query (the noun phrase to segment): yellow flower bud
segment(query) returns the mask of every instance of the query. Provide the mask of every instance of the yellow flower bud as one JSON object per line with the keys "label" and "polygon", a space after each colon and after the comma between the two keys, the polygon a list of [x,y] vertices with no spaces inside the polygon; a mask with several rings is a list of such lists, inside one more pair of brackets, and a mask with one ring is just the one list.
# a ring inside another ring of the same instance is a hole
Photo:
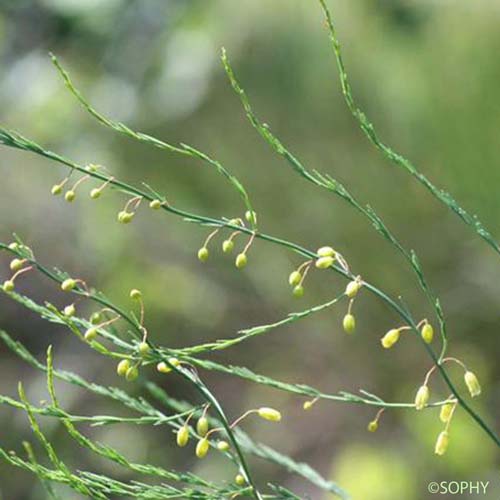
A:
{"label": "yellow flower bud", "polygon": [[180,366],[181,362],[176,358],[174,357],[172,357],[168,359],[169,363],[175,367],[176,367]]}
{"label": "yellow flower bud", "polygon": [[17,242],[13,242],[9,244],[8,247],[10,250],[14,250],[15,251],[19,250],[19,244]]}
{"label": "yellow flower bud", "polygon": [[161,208],[162,204],[163,203],[159,200],[157,199],[150,201],[149,207],[154,210],[157,210]]}
{"label": "yellow flower bud", "polygon": [[245,213],[245,219],[249,222],[253,224],[256,224],[257,222],[257,215],[255,211],[251,211],[247,210]]}
{"label": "yellow flower bud", "polygon": [[429,389],[427,385],[422,385],[418,390],[415,399],[415,406],[416,410],[422,410],[427,404],[429,400],[430,394],[430,393]]}
{"label": "yellow flower bud", "polygon": [[304,288],[301,284],[297,285],[293,288],[293,295],[297,298],[301,298],[304,294]]}
{"label": "yellow flower bud", "polygon": [[208,452],[210,447],[209,442],[207,438],[202,438],[202,439],[198,441],[195,452],[197,457],[201,459],[205,457],[206,456]]}
{"label": "yellow flower bud", "polygon": [[10,263],[10,268],[12,271],[16,271],[20,270],[23,266],[25,262],[25,261],[21,259],[15,258]]}
{"label": "yellow flower bud", "polygon": [[76,309],[74,304],[70,304],[63,309],[63,314],[67,317],[71,317],[75,315]]}
{"label": "yellow flower bud", "polygon": [[225,240],[222,245],[222,249],[224,253],[231,253],[234,247],[234,243],[233,241],[228,239],[229,240]]}
{"label": "yellow flower bud", "polygon": [[178,446],[181,447],[185,447],[187,444],[189,440],[189,430],[187,425],[184,425],[178,429],[176,436],[176,441]]}
{"label": "yellow flower bud", "polygon": [[302,276],[300,272],[298,271],[293,271],[289,276],[288,281],[291,286],[297,286],[300,282],[302,278]]}
{"label": "yellow flower bud", "polygon": [[441,405],[440,414],[440,418],[441,422],[446,423],[451,419],[454,409],[455,405],[451,403],[447,403],[442,406]]}
{"label": "yellow flower bud", "polygon": [[127,359],[122,359],[118,364],[116,370],[118,376],[125,376],[127,372],[130,367],[130,361]]}
{"label": "yellow flower bud", "polygon": [[90,323],[95,325],[100,323],[102,320],[102,316],[100,312],[95,312],[91,315],[90,319]]}
{"label": "yellow flower bud", "polygon": [[72,291],[75,287],[77,283],[76,280],[69,278],[63,281],[61,285],[61,289],[66,292]]}
{"label": "yellow flower bud", "polygon": [[470,393],[471,397],[475,397],[480,395],[481,393],[481,387],[478,380],[476,376],[473,372],[467,370],[464,376],[465,383]]}
{"label": "yellow flower bud", "polygon": [[315,264],[316,268],[321,269],[325,269],[329,268],[333,264],[335,259],[334,258],[329,256],[324,256],[326,257],[321,257],[316,260]]}
{"label": "yellow flower bud", "polygon": [[173,369],[164,362],[159,362],[157,365],[157,371],[164,374],[170,373],[172,370]]}
{"label": "yellow flower bud", "polygon": [[311,401],[305,401],[303,404],[303,409],[307,411],[308,410],[312,408],[313,404],[313,402]]}
{"label": "yellow flower bud", "polygon": [[370,432],[376,432],[378,428],[378,421],[376,420],[374,420],[368,423],[367,430]]}
{"label": "yellow flower bud", "polygon": [[208,248],[204,247],[203,247],[198,250],[198,255],[197,253],[198,258],[201,262],[205,262],[207,261],[209,257],[209,253]]}
{"label": "yellow flower bud", "polygon": [[384,336],[381,340],[381,343],[384,348],[388,349],[392,347],[399,339],[400,335],[400,330],[398,329],[390,329]]}
{"label": "yellow flower bud", "polygon": [[13,280],[5,280],[3,284],[3,290],[6,292],[11,292],[15,289],[15,285]]}
{"label": "yellow flower bud", "polygon": [[133,366],[126,371],[125,377],[127,381],[132,382],[136,380],[138,378],[139,374],[137,367]]}
{"label": "yellow flower bud", "polygon": [[361,283],[356,280],[352,280],[354,281],[349,282],[347,286],[346,285],[345,294],[350,298],[354,298],[357,294],[361,287]]}
{"label": "yellow flower bud", "polygon": [[209,429],[209,423],[207,418],[205,417],[201,417],[197,422],[197,427],[196,425],[197,432],[201,437],[205,437]]}
{"label": "yellow flower bud", "polygon": [[244,268],[247,264],[248,259],[245,253],[240,253],[236,258],[235,262],[235,266],[239,269],[240,269]]}
{"label": "yellow flower bud", "polygon": [[118,222],[125,224],[127,224],[131,222],[134,216],[134,213],[132,212],[128,212],[124,210],[119,212],[117,218]]}
{"label": "yellow flower bud", "polygon": [[447,431],[443,431],[439,434],[435,447],[435,454],[441,456],[445,454],[447,450],[449,442],[449,435]]}
{"label": "yellow flower bud", "polygon": [[235,476],[235,483],[239,486],[244,486],[246,483],[246,481],[243,475],[241,474],[239,474]]}
{"label": "yellow flower bud", "polygon": [[92,199],[96,199],[100,197],[101,195],[101,191],[99,188],[95,188],[90,191],[90,198]]}
{"label": "yellow flower bud", "polygon": [[137,289],[132,289],[129,294],[130,299],[135,300],[140,300],[142,297],[142,293]]}
{"label": "yellow flower bud", "polygon": [[63,187],[61,184],[56,184],[52,187],[51,192],[51,194],[55,196],[59,195],[62,193]]}
{"label": "yellow flower bud", "polygon": [[225,452],[229,451],[230,447],[229,443],[225,441],[222,440],[217,443],[217,447],[219,451]]}
{"label": "yellow flower bud", "polygon": [[355,322],[355,317],[351,314],[346,314],[343,319],[343,328],[346,333],[353,333],[355,330],[356,323]]}
{"label": "yellow flower bud", "polygon": [[281,414],[279,411],[272,408],[266,407],[262,407],[258,409],[258,415],[262,418],[271,421],[276,422],[280,422],[282,417],[281,418]]}
{"label": "yellow flower bud", "polygon": [[66,201],[71,203],[72,202],[75,200],[76,196],[76,195],[75,191],[71,190],[70,190],[66,192],[64,197]]}
{"label": "yellow flower bud", "polygon": [[332,247],[328,246],[326,246],[319,248],[316,253],[320,257],[334,257],[336,256],[336,252],[335,251]]}
{"label": "yellow flower bud", "polygon": [[422,328],[421,331],[421,335],[424,341],[429,344],[432,342],[434,335],[434,330],[431,324],[427,323],[425,323]]}
{"label": "yellow flower bud", "polygon": [[138,347],[139,354],[142,356],[147,356],[151,350],[151,349],[147,342],[141,342]]}
{"label": "yellow flower bud", "polygon": [[88,329],[87,329],[84,335],[85,340],[90,341],[88,342],[95,340],[98,334],[97,329],[96,327],[92,327]]}

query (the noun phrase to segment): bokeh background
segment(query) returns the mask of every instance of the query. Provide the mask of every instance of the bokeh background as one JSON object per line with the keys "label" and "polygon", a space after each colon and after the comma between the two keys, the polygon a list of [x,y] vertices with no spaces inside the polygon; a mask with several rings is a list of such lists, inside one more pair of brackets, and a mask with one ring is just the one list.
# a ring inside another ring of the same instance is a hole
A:
{"label": "bokeh background", "polygon": [[[219,63],[220,47],[225,46],[258,114],[309,167],[331,174],[377,211],[407,247],[416,249],[431,283],[440,296],[448,319],[452,354],[471,364],[484,384],[484,395],[472,405],[500,432],[500,378],[498,334],[498,298],[500,291],[499,257],[407,175],[383,159],[364,138],[344,106],[322,16],[317,2],[302,0],[20,0],[0,2],[0,123],[80,162],[105,164],[115,176],[134,182],[146,181],[179,206],[206,215],[234,217],[242,213],[240,200],[223,179],[206,166],[122,138],[93,121],[67,92],[47,56],[55,51],[91,102],[102,111],[138,129],[173,142],[187,142],[217,158],[241,179],[253,198],[262,230],[313,248],[330,243],[347,256],[352,268],[393,295],[401,295],[418,318],[432,315],[403,259],[364,220],[340,200],[302,181],[275,155],[249,125]],[[291,298],[287,275],[300,261],[291,253],[260,241],[251,249],[249,267],[240,272],[213,247],[212,258],[203,266],[195,257],[207,230],[172,217],[142,210],[129,227],[115,222],[123,199],[113,192],[92,203],[84,187],[73,206],[51,196],[49,188],[66,174],[63,168],[39,157],[3,148],[0,154],[0,238],[8,242],[15,231],[32,247],[41,261],[82,277],[125,305],[129,288],[142,288],[147,306],[147,322],[154,340],[174,348],[231,336],[240,328],[280,319],[287,313],[325,301],[346,286],[339,278],[312,273],[302,301]],[[445,186],[499,238],[500,126],[500,2],[380,0],[331,1],[355,95],[386,141],[413,160],[438,186]],[[263,402],[281,408],[286,418],[278,428],[250,421],[244,427],[257,439],[310,464],[349,491],[355,500],[419,500],[430,497],[426,486],[430,480],[491,480],[488,498],[499,497],[498,450],[462,411],[452,424],[450,450],[444,459],[433,456],[433,443],[441,428],[437,412],[386,411],[377,434],[365,432],[374,412],[369,408],[322,402],[306,413],[302,409],[303,399],[209,372],[204,376],[232,416]],[[232,349],[215,357],[287,381],[308,383],[327,392],[369,390],[388,400],[412,400],[430,361],[414,338],[407,337],[389,352],[380,349],[379,337],[398,320],[374,297],[362,292],[355,307],[358,324],[357,334],[347,338],[340,326],[345,304]],[[66,331],[43,321],[1,295],[0,325],[42,358],[49,342],[54,345],[57,366],[69,368],[98,383],[127,386],[114,375],[114,366],[73,339]],[[190,451],[176,449],[168,429],[113,426],[84,431],[139,461],[148,461],[229,481],[235,472],[215,459],[196,461]],[[23,381],[33,402],[46,398],[43,378],[1,347],[0,392],[15,397],[18,379]],[[77,448],[54,420],[43,420],[43,427],[68,465],[132,478]],[[0,463],[0,493],[4,500],[41,499],[45,495],[34,477]],[[24,414],[0,406],[0,440],[2,447],[20,452],[22,439],[34,441]],[[58,387],[65,409],[77,414],[120,413],[123,409],[64,385]],[[317,489],[273,466],[250,459],[260,482],[280,482],[304,497],[326,499]],[[20,281],[20,290],[64,307],[65,299],[52,284],[34,275]],[[158,380],[173,396],[195,399],[194,393],[175,377]],[[437,378],[432,390],[439,399],[449,395]],[[0,276],[8,276],[8,258],[0,259]],[[459,385],[463,373],[450,370]],[[139,396],[138,384],[126,387]],[[67,490],[64,499],[80,498]]]}

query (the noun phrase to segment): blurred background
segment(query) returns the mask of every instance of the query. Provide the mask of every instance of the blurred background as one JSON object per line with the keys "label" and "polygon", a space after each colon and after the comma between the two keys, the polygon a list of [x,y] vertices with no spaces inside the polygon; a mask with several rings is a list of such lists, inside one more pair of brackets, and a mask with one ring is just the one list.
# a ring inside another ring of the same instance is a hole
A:
{"label": "blurred background", "polygon": [[[187,142],[218,159],[245,184],[257,209],[261,230],[312,248],[330,243],[345,255],[354,271],[394,296],[402,296],[417,318],[433,316],[404,260],[366,222],[339,199],[305,182],[274,154],[249,125],[220,65],[220,48],[224,45],[257,113],[307,166],[337,177],[356,197],[374,207],[407,248],[414,248],[447,314],[451,354],[470,364],[483,382],[484,395],[472,405],[500,432],[500,376],[498,334],[498,296],[500,292],[500,261],[497,255],[405,173],[381,158],[361,133],[344,105],[322,15],[316,2],[301,0],[17,0],[0,0],[0,123],[82,163],[102,163],[118,178],[135,183],[146,181],[178,207],[215,217],[242,216],[241,200],[222,178],[201,163],[149,148],[103,128],[87,115],[65,89],[48,57],[49,50],[57,54],[83,93],[101,111],[138,129],[174,143]],[[328,300],[346,286],[338,276],[311,273],[303,300],[292,298],[287,282],[288,273],[301,261],[281,248],[259,241],[252,247],[247,268],[238,272],[216,242],[205,266],[195,258],[208,230],[142,209],[129,227],[115,222],[124,198],[112,191],[92,203],[85,184],[72,205],[50,195],[51,186],[66,176],[65,169],[38,156],[1,148],[0,241],[9,241],[15,231],[34,249],[39,261],[82,277],[125,306],[130,287],[142,288],[147,308],[147,325],[155,341],[174,348],[233,336],[238,329],[281,319],[287,314]],[[499,220],[500,94],[500,2],[425,0],[330,1],[356,97],[385,140],[407,156],[440,187],[445,187],[500,238]],[[491,480],[488,498],[499,497],[498,449],[461,410],[452,421],[450,450],[443,459],[433,455],[434,441],[441,428],[437,412],[387,411],[374,435],[365,430],[374,413],[370,408],[323,402],[304,413],[301,398],[212,373],[202,375],[233,417],[255,405],[270,404],[283,410],[284,424],[276,427],[249,420],[244,427],[253,437],[314,467],[349,491],[355,500],[419,500],[432,497],[427,492],[428,481]],[[369,390],[386,399],[411,401],[429,366],[429,359],[414,337],[405,337],[389,352],[380,348],[379,337],[399,320],[371,294],[361,293],[355,305],[357,334],[347,337],[340,328],[345,304],[216,355],[214,360],[241,365],[284,381],[309,384],[327,392]],[[0,325],[42,359],[49,343],[54,345],[56,365],[100,383],[118,385],[140,396],[141,388],[116,379],[114,365],[88,349],[62,329],[49,324],[0,295]],[[198,462],[190,451],[175,448],[169,429],[124,426],[83,429],[87,434],[120,450],[135,462],[146,461],[229,481],[235,472],[214,457]],[[0,346],[1,393],[16,397],[17,380],[22,380],[33,403],[46,398],[44,378]],[[69,466],[134,479],[73,445],[55,420],[44,419],[41,425]],[[9,500],[45,498],[33,475],[0,464],[0,497]],[[64,385],[57,385],[64,408],[75,414],[124,414],[123,408]],[[22,453],[21,440],[33,440],[25,414],[0,406],[0,446]],[[249,459],[260,483],[280,482],[305,498],[330,498],[306,482],[262,461]],[[64,307],[67,298],[43,278],[31,274],[18,282],[20,291]],[[196,401],[196,396],[178,377],[157,379],[171,395]],[[446,389],[436,377],[432,390],[436,398],[447,398]],[[0,279],[8,275],[8,257],[0,258]],[[458,385],[462,383],[461,369],[449,368]],[[80,498],[66,490],[64,499]]]}

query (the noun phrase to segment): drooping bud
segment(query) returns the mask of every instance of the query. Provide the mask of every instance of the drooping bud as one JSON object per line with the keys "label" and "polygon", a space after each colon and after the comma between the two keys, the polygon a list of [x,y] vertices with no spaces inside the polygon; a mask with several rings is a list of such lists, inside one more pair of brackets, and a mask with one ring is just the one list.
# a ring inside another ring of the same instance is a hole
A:
{"label": "drooping bud", "polygon": [[429,400],[430,394],[430,393],[429,389],[427,385],[422,385],[418,390],[415,399],[415,406],[416,410],[422,410],[427,404]]}
{"label": "drooping bud", "polygon": [[276,422],[280,422],[282,417],[280,412],[279,411],[272,408],[266,407],[262,407],[258,409],[258,415],[262,418],[271,421]]}
{"label": "drooping bud", "polygon": [[343,319],[343,328],[346,333],[353,333],[355,330],[356,325],[355,318],[352,314],[346,314]]}
{"label": "drooping bud", "polygon": [[197,422],[197,427],[196,425],[197,432],[201,437],[205,437],[209,429],[209,423],[207,418],[203,416]]}
{"label": "drooping bud", "polygon": [[240,253],[236,258],[235,262],[235,266],[239,269],[240,269],[244,268],[247,264],[248,260],[246,254],[244,253]]}
{"label": "drooping bud", "polygon": [[132,382],[136,380],[138,378],[139,374],[137,367],[133,366],[131,366],[126,372],[125,377],[127,381]]}
{"label": "drooping bud", "polygon": [[198,258],[201,262],[205,262],[208,260],[209,256],[209,252],[207,247],[203,247],[198,250],[198,255],[197,253]]}
{"label": "drooping bud", "polygon": [[146,356],[150,353],[151,349],[147,342],[141,342],[138,347],[139,354],[142,356]]}
{"label": "drooping bud", "polygon": [[434,335],[434,330],[431,324],[427,323],[425,323],[422,328],[421,331],[421,335],[424,341],[429,344],[432,342]]}
{"label": "drooping bud", "polygon": [[224,253],[231,253],[234,247],[234,243],[233,241],[228,239],[229,240],[225,240],[222,245],[222,249]]}
{"label": "drooping bud", "polygon": [[304,289],[303,285],[297,284],[293,289],[293,295],[297,298],[301,298],[304,294]]}
{"label": "drooping bud", "polygon": [[67,278],[69,279],[65,279],[61,284],[61,289],[66,292],[72,291],[75,287],[77,283],[76,280],[75,280],[71,278]]}
{"label": "drooping bud", "polygon": [[205,457],[206,456],[208,452],[210,447],[208,439],[205,437],[198,441],[195,452],[197,457],[201,459]]}
{"label": "drooping bud", "polygon": [[464,376],[465,383],[470,393],[471,397],[475,397],[480,395],[481,393],[481,387],[479,382],[476,376],[473,372],[467,370]]}
{"label": "drooping bud", "polygon": [[230,447],[229,443],[226,441],[225,441],[222,440],[217,443],[217,447],[219,451],[225,452],[229,451]]}
{"label": "drooping bud", "polygon": [[66,192],[64,197],[66,201],[70,203],[74,201],[76,197],[76,195],[75,191],[71,190],[69,190]]}
{"label": "drooping bud", "polygon": [[302,278],[302,276],[300,272],[298,271],[293,271],[289,276],[288,281],[291,286],[297,286],[300,282]]}
{"label": "drooping bud", "polygon": [[13,280],[5,280],[3,284],[3,290],[6,292],[11,292],[15,289],[15,285]]}
{"label": "drooping bud", "polygon": [[391,348],[399,339],[400,335],[400,330],[398,329],[391,329],[382,337],[381,342],[382,346],[387,349]]}
{"label": "drooping bud", "polygon": [[157,199],[150,201],[149,207],[154,210],[157,210],[161,208],[162,204],[163,203],[159,200]]}
{"label": "drooping bud", "polygon": [[85,340],[90,341],[88,342],[95,340],[98,334],[97,328],[96,327],[92,327],[88,329],[87,329],[84,335]]}
{"label": "drooping bud", "polygon": [[435,454],[441,456],[445,454],[447,450],[449,442],[449,434],[447,431],[443,431],[439,434],[435,447]]}
{"label": "drooping bud", "polygon": [[335,251],[332,247],[328,246],[326,246],[319,248],[316,253],[320,257],[334,257],[336,256],[336,252]]}
{"label": "drooping bud", "polygon": [[176,436],[177,445],[180,447],[185,447],[187,444],[189,440],[189,430],[187,425],[184,425],[178,429]]}
{"label": "drooping bud", "polygon": [[135,300],[140,300],[142,297],[142,293],[137,289],[132,289],[129,294],[130,299]]}
{"label": "drooping bud", "polygon": [[63,187],[61,184],[55,184],[51,189],[51,194],[55,196],[59,195],[62,193]]}
{"label": "drooping bud", "polygon": [[124,377],[130,367],[130,361],[127,359],[122,359],[118,364],[116,369],[118,376],[120,376]]}
{"label": "drooping bud", "polygon": [[67,305],[69,306],[64,307],[63,312],[64,315],[69,318],[75,315],[76,309],[74,304]]}
{"label": "drooping bud", "polygon": [[331,267],[335,260],[334,257],[326,256],[325,257],[321,257],[316,260],[315,264],[316,268],[321,269],[326,269],[330,267]]}
{"label": "drooping bud", "polygon": [[246,483],[246,481],[243,475],[241,474],[237,474],[235,477],[235,483],[239,486],[244,486]]}
{"label": "drooping bud", "polygon": [[25,262],[25,260],[24,260],[16,258],[10,262],[10,269],[13,271],[19,271],[23,266]]}
{"label": "drooping bud", "polygon": [[99,188],[95,188],[90,191],[90,198],[93,199],[98,199],[101,195],[101,191]]}
{"label": "drooping bud", "polygon": [[349,298],[353,298],[356,296],[360,289],[362,285],[360,284],[362,283],[357,280],[352,280],[354,281],[349,282],[347,286],[346,285],[345,293]]}
{"label": "drooping bud", "polygon": [[251,211],[247,210],[245,213],[245,219],[249,222],[254,225],[257,223],[257,215],[255,211]]}
{"label": "drooping bud", "polygon": [[367,430],[370,432],[376,432],[378,428],[378,421],[376,420],[374,420],[368,423]]}
{"label": "drooping bud", "polygon": [[455,405],[451,403],[447,403],[442,406],[441,405],[440,414],[440,418],[441,422],[446,423],[451,419],[454,409]]}

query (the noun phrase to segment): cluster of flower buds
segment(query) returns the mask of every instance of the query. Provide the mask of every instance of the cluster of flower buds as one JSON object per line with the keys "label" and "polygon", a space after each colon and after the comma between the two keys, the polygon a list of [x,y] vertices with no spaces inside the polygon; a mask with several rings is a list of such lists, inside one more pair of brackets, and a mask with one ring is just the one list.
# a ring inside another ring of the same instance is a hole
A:
{"label": "cluster of flower buds", "polygon": [[[449,429],[452,418],[457,407],[457,400],[452,398],[440,406],[439,419],[445,424],[445,428],[438,436],[435,446],[435,453],[438,455],[445,455],[449,442]],[[464,381],[471,397],[478,397],[481,393],[481,387],[477,377],[474,373],[467,369],[463,362],[455,358],[444,358],[442,362],[454,362],[460,365],[464,370]],[[431,375],[436,369],[436,364],[427,372],[423,385],[417,391],[414,404],[416,410],[420,411],[428,406],[430,397],[429,380]]]}
{"label": "cluster of flower buds", "polygon": [[[191,434],[195,434],[198,439],[195,449],[195,454],[197,458],[203,458],[209,453],[211,445],[210,436],[215,433],[223,431],[223,428],[216,428],[210,429],[209,421],[207,417],[209,406],[207,405],[204,409],[196,424],[195,429],[190,428],[189,422],[195,413],[191,413],[181,427],[177,430],[176,437],[176,442],[179,447],[184,447],[188,444]],[[267,407],[261,407],[261,408],[250,410],[246,412],[234,421],[230,426],[231,430],[239,424],[247,417],[252,414],[256,414],[266,420],[274,422],[281,422],[281,413],[273,408]],[[218,440],[215,445],[218,450],[222,452],[228,452],[230,448],[229,442],[222,440]],[[234,480],[242,485],[246,483],[244,476],[240,474],[243,479],[242,483],[240,478]]]}
{"label": "cluster of flower buds", "polygon": [[[386,349],[390,349],[395,344],[399,341],[401,332],[413,329],[409,326],[405,326],[391,329],[381,338],[381,345]],[[434,330],[432,326],[427,319],[423,319],[417,326],[420,332],[420,334],[424,342],[428,344],[432,343],[434,336]]]}
{"label": "cluster of flower buds", "polygon": [[[34,269],[27,258],[13,258],[10,263],[10,269],[13,273],[11,277],[3,282],[2,288],[6,292],[13,292],[15,289],[15,282],[18,277],[27,272]],[[16,251],[22,250],[33,258],[33,254],[31,250],[26,246],[16,242],[12,242],[14,243],[9,244],[9,249],[18,252]]]}
{"label": "cluster of flower buds", "polygon": [[[242,269],[247,265],[248,261],[247,253],[255,238],[255,233],[252,233],[251,237],[241,252],[235,257],[235,267],[238,269]],[[210,233],[202,246],[198,251],[197,256],[199,261],[205,263],[209,258],[210,254],[208,246],[211,240],[219,233],[220,228]],[[234,239],[242,232],[237,230],[232,233],[228,238],[223,241],[222,248],[223,253],[228,254],[232,252],[234,248]],[[255,227],[257,219],[256,213],[252,211],[247,211],[245,214],[245,220]],[[236,226],[240,226],[244,227],[244,222],[241,218],[229,220],[229,224]]]}

